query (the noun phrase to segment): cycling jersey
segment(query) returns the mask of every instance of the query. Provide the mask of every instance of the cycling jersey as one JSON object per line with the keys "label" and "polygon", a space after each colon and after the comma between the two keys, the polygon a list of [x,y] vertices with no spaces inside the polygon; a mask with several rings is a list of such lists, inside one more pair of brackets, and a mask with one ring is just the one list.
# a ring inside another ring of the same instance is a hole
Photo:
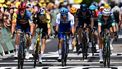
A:
{"label": "cycling jersey", "polygon": [[39,29],[42,29],[43,34],[42,32],[42,37],[43,39],[45,35],[46,36],[48,33],[48,28],[50,28],[50,17],[48,13],[47,13],[44,15],[40,15],[40,13],[36,13],[38,14],[35,14],[33,18],[34,18],[34,23],[37,24]]}
{"label": "cycling jersey", "polygon": [[65,22],[61,17],[61,14],[59,13],[58,15],[57,13],[56,24],[57,25],[59,26],[58,32],[59,32],[58,36],[59,38],[63,38],[64,36],[65,35],[60,32],[70,32],[71,27],[74,26],[74,16],[70,13],[69,12],[66,20]]}
{"label": "cycling jersey", "polygon": [[87,25],[88,27],[91,21],[90,20],[90,19],[92,16],[91,12],[88,10],[86,11],[86,15],[83,15],[80,9],[79,8],[76,14],[78,19],[78,27],[83,26],[85,22]]}
{"label": "cycling jersey", "polygon": [[98,25],[102,27],[102,31],[104,31],[104,29],[108,29],[113,26],[115,26],[115,20],[113,14],[109,14],[111,15],[109,16],[107,21],[106,24],[104,18],[103,20],[103,15],[102,14],[98,16]]}
{"label": "cycling jersey", "polygon": [[27,10],[26,10],[23,18],[19,13],[14,13],[13,15],[13,19],[12,17],[13,21],[16,20],[17,25],[16,26],[17,31],[19,29],[22,31],[29,33],[30,31],[30,24],[33,23],[32,16],[31,12],[30,12]]}
{"label": "cycling jersey", "polygon": [[119,19],[120,9],[118,6],[116,6],[112,8],[112,12],[114,15],[116,23],[119,23]]}

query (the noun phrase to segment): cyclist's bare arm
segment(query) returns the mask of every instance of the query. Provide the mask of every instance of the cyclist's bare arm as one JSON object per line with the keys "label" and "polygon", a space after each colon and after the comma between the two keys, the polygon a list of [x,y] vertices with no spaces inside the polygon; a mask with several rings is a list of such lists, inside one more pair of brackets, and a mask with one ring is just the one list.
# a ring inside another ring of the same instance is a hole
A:
{"label": "cyclist's bare arm", "polygon": [[49,14],[49,13],[46,14],[47,22],[48,34],[49,36],[51,33],[51,25],[50,21],[51,23],[51,18]]}
{"label": "cyclist's bare arm", "polygon": [[101,29],[101,23],[98,23],[98,32],[100,35]]}
{"label": "cyclist's bare arm", "polygon": [[13,34],[15,31],[16,24],[17,18],[17,16],[15,12],[12,17],[12,22],[11,33]]}
{"label": "cyclist's bare arm", "polygon": [[94,17],[90,18],[91,24],[91,28],[93,28],[94,24],[94,18],[92,18]]}

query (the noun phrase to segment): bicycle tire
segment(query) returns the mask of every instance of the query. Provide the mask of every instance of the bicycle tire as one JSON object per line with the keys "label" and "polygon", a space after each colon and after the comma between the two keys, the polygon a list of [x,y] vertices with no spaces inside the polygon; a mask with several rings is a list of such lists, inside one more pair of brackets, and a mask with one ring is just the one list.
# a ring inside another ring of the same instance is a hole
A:
{"label": "bicycle tire", "polygon": [[110,65],[110,42],[108,40],[107,45],[107,66],[109,69]]}
{"label": "bicycle tire", "polygon": [[[106,67],[106,48],[105,47],[103,48],[103,63],[105,68]],[[105,46],[105,45],[104,45]]]}
{"label": "bicycle tire", "polygon": [[19,54],[18,57],[18,69],[21,69],[21,54],[19,50],[18,53]]}
{"label": "bicycle tire", "polygon": [[79,54],[79,50],[81,47],[78,43],[78,34],[75,34],[76,42],[76,46],[75,44],[76,48],[76,53]]}
{"label": "bicycle tire", "polygon": [[64,41],[63,40],[62,51],[62,59],[61,57],[62,66],[65,66],[66,64],[66,46]]}
{"label": "bicycle tire", "polygon": [[69,50],[69,47],[67,41],[67,37],[66,35],[65,40],[63,40],[62,51],[62,56],[61,63],[62,61],[62,66],[66,66],[67,64],[66,65],[67,61],[67,58]]}
{"label": "bicycle tire", "polygon": [[86,59],[87,59],[87,53],[88,49],[87,42],[86,34],[84,33],[83,32],[82,43],[82,48],[83,60]]}
{"label": "bicycle tire", "polygon": [[24,46],[23,45],[25,44],[20,43],[18,54],[18,69],[23,69],[24,59],[25,56],[24,51]]}
{"label": "bicycle tire", "polygon": [[37,40],[36,49],[34,55],[34,69],[36,67],[36,63],[38,58],[38,45],[39,47],[38,43],[39,44]]}
{"label": "bicycle tire", "polygon": [[94,54],[96,51],[96,46],[95,48],[96,43],[95,40],[95,36],[94,33],[91,39],[92,45],[92,56],[94,56]]}
{"label": "bicycle tire", "polygon": [[24,62],[25,56],[25,40],[26,42],[25,38],[24,33],[20,33],[20,41],[18,53],[18,69],[23,69]]}

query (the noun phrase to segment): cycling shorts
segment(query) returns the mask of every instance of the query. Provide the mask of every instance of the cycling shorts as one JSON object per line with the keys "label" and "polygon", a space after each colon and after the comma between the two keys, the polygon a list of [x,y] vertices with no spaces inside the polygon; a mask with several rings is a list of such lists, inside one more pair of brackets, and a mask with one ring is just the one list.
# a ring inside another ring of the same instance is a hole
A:
{"label": "cycling shorts", "polygon": [[48,29],[47,25],[49,24],[46,23],[42,23],[38,25],[39,29],[42,29],[42,38],[45,38],[46,35],[48,35]]}
{"label": "cycling shorts", "polygon": [[62,33],[64,32],[71,32],[70,28],[71,30],[71,26],[70,23],[66,23],[68,24],[60,24],[59,27],[58,37],[59,39],[64,38],[65,34]]}
{"label": "cycling shorts", "polygon": [[20,30],[25,33],[30,33],[30,27],[29,23],[25,24],[23,24],[17,23],[16,30]]}

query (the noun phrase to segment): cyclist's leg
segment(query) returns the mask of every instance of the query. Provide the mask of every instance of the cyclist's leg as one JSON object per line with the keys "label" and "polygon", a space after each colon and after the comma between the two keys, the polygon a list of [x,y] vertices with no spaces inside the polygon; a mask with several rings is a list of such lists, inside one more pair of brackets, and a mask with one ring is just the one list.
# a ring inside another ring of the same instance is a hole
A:
{"label": "cyclist's leg", "polygon": [[[110,43],[110,49],[113,50],[113,45],[112,44],[114,40],[114,36],[115,38],[114,33],[115,32],[114,27],[110,27],[109,29],[111,34]],[[116,27],[115,26],[115,28],[116,28]]]}
{"label": "cyclist's leg", "polygon": [[78,27],[77,30],[78,37],[78,41],[77,52],[79,53],[81,51],[82,43],[82,31],[83,31],[81,27]]}
{"label": "cyclist's leg", "polygon": [[86,30],[86,34],[88,45],[91,49],[92,45],[91,40],[92,34],[91,36],[92,33],[90,29],[91,29],[90,25],[88,24],[87,23]]}
{"label": "cyclist's leg", "polygon": [[63,40],[64,35],[63,34],[59,32],[58,35],[58,49],[59,47],[58,51],[59,55],[58,60],[61,60],[62,46]]}
{"label": "cyclist's leg", "polygon": [[17,57],[18,56],[18,52],[20,40],[20,33],[22,29],[21,30],[21,25],[17,24],[16,29],[17,30],[15,40],[15,55],[13,56]]}
{"label": "cyclist's leg", "polygon": [[26,26],[26,28],[23,28],[23,30],[26,34],[26,48],[25,49],[26,53],[26,57],[24,58],[29,59],[30,58],[29,53],[29,48],[31,44],[31,37],[30,30],[30,26]]}
{"label": "cyclist's leg", "polygon": [[31,27],[31,34],[32,32],[31,37],[31,44],[29,48],[29,50],[33,50],[34,48],[34,44],[36,41],[36,37],[35,39],[36,33],[36,24],[32,24]]}
{"label": "cyclist's leg", "polygon": [[41,41],[43,42],[39,42],[42,44],[40,44],[41,46],[41,50],[39,54],[39,62],[42,62],[42,58],[45,50],[46,45],[46,41],[48,34],[48,29],[47,24],[43,24],[42,27],[43,31],[42,29],[42,34]]}
{"label": "cyclist's leg", "polygon": [[95,30],[94,34],[96,38],[96,49],[99,49],[99,44],[98,46],[99,42],[98,30]]}
{"label": "cyclist's leg", "polygon": [[78,35],[78,44],[80,47],[82,40],[82,35],[81,31],[82,33],[83,22],[79,22],[77,27],[76,31]]}
{"label": "cyclist's leg", "polygon": [[68,28],[66,29],[68,29],[67,32],[71,32],[72,33],[68,34],[70,38],[69,41],[69,49],[72,50],[73,48],[73,42],[75,29],[75,26],[74,25]]}
{"label": "cyclist's leg", "polygon": [[[99,39],[99,59],[100,57],[99,61],[100,63],[103,62],[103,41],[102,36],[99,32],[99,37],[98,35]],[[102,26],[98,26],[98,31],[100,28],[102,33],[104,28],[103,26]]]}

